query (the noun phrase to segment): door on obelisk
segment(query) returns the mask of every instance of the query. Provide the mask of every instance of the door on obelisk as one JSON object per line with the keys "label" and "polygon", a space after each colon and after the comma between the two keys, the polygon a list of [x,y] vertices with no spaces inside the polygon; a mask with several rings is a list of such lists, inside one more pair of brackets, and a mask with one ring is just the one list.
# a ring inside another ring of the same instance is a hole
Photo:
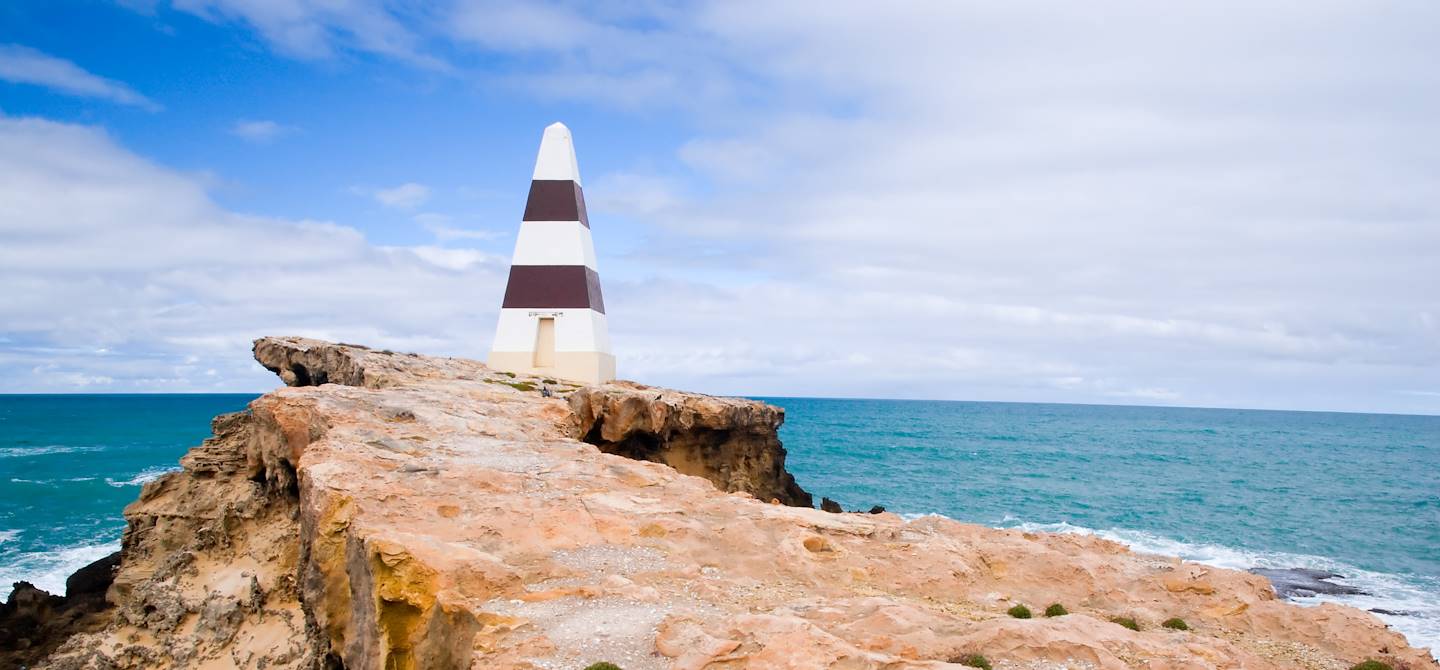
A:
{"label": "door on obelisk", "polygon": [[555,317],[540,317],[538,321],[538,326],[534,353],[533,366],[537,368],[546,368],[554,366],[555,350]]}

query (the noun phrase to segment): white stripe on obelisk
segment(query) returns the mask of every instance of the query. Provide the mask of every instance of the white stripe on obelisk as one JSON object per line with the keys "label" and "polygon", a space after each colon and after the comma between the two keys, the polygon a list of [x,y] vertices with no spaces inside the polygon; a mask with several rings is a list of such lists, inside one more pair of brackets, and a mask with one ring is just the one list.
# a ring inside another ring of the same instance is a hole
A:
{"label": "white stripe on obelisk", "polygon": [[590,229],[577,221],[569,222],[534,221],[522,223],[516,242],[512,265],[582,265],[598,271]]}

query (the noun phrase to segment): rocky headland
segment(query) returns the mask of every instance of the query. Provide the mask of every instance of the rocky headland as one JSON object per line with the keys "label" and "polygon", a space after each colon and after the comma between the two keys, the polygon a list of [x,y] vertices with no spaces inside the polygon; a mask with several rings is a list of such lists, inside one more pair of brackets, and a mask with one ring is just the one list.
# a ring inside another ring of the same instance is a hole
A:
{"label": "rocky headland", "polygon": [[[360,670],[472,668],[581,668],[605,660],[626,669],[957,669],[974,654],[998,668],[1339,669],[1373,658],[1398,669],[1436,669],[1440,665],[1366,612],[1334,605],[1302,607],[1282,601],[1265,577],[1140,554],[1100,538],[989,529],[936,517],[908,521],[891,514],[821,512],[785,469],[785,453],[776,435],[784,411],[760,402],[697,395],[621,382],[587,388],[491,371],[479,362],[403,354],[298,338],[266,338],[255,342],[255,358],[288,384],[213,422],[214,435],[181,459],[182,470],[147,484],[129,507],[119,564],[88,567],[72,600],[18,588],[0,629],[0,666],[52,668],[318,668]],[[1053,602],[1069,614],[1043,616]]]}

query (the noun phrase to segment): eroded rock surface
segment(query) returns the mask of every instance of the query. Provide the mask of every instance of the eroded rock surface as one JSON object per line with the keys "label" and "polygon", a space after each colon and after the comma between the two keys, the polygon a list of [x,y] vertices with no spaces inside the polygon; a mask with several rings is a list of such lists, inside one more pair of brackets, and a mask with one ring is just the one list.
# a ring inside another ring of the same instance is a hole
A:
{"label": "eroded rock surface", "polygon": [[581,389],[569,395],[569,403],[578,420],[581,438],[607,453],[669,465],[681,473],[703,477],[727,492],[747,492],[764,501],[775,500],[787,505],[813,507],[813,500],[784,468],[786,454],[776,434],[785,417],[783,409],[752,400],[706,396],[656,388],[622,381]]}
{"label": "eroded rock surface", "polygon": [[[800,502],[802,492],[766,452],[781,416],[774,408],[625,384],[580,390],[555,384],[559,397],[545,399],[536,389],[543,380],[503,375],[472,361],[419,357],[290,337],[258,341],[255,356],[292,384],[254,401],[247,412],[216,419],[215,436],[182,459],[183,470],[148,484],[127,513],[122,561],[109,592],[116,613],[105,630],[73,636],[49,661],[50,668],[578,668],[606,659],[628,670],[817,668],[876,669],[962,668],[948,660],[980,652],[999,668],[1340,669],[1370,657],[1415,670],[1440,667],[1369,613],[1333,605],[1303,608],[1278,600],[1264,577],[1139,554],[1100,538],[989,529],[933,517],[907,521],[893,514],[835,514],[768,501]],[[1016,602],[1037,610],[1063,602],[1070,616],[1019,620],[1004,614]],[[1175,615],[1188,621],[1190,631],[1161,629],[1159,622]],[[1138,633],[1107,621],[1118,614],[1137,618]]]}

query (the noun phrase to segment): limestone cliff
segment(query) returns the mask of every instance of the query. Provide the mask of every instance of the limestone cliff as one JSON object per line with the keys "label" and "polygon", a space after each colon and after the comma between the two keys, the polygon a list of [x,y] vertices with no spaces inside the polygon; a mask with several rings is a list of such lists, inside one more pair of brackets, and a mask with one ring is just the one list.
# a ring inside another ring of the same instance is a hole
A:
{"label": "limestone cliff", "polygon": [[[906,521],[892,514],[833,514],[807,508],[809,497],[786,472],[776,431],[781,411],[752,401],[713,398],[622,383],[586,388],[550,383],[557,397],[542,397],[545,380],[500,374],[472,361],[422,357],[294,338],[266,338],[255,343],[256,359],[291,385],[259,398],[245,412],[216,418],[214,436],[182,459],[183,470],[148,484],[129,508],[121,561],[107,597],[116,605],[104,630],[76,634],[42,666],[52,668],[576,668],[605,659],[626,668],[957,668],[961,654],[982,653],[999,667],[1341,669],[1366,658],[1383,658],[1398,668],[1440,668],[1368,613],[1337,606],[1302,608],[1278,600],[1263,577],[1137,554],[1102,539],[993,530],[935,518]],[[1016,602],[1038,609],[1063,602],[1072,615],[1022,620],[1004,614]],[[1168,617],[1184,617],[1191,630],[1168,630],[1157,625]],[[1135,617],[1139,632],[1109,622],[1114,615]]]}
{"label": "limestone cliff", "polygon": [[579,425],[579,433],[584,441],[598,446],[603,452],[666,464],[682,473],[703,477],[722,490],[747,492],[762,500],[773,500],[787,505],[813,507],[812,497],[800,487],[785,469],[785,453],[776,433],[785,416],[782,409],[754,401],[689,394],[618,381],[604,386],[582,388],[568,396]]}

